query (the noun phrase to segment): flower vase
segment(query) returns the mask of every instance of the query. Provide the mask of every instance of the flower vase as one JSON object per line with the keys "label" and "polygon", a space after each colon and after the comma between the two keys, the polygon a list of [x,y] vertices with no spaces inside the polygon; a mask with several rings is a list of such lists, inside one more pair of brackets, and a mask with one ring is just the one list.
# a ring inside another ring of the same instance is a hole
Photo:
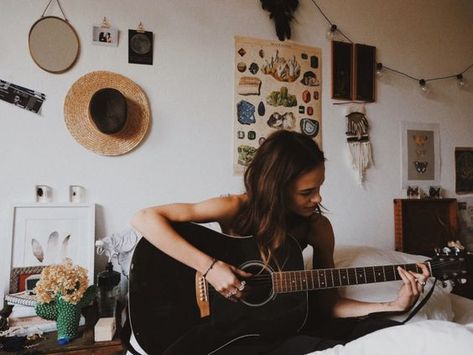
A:
{"label": "flower vase", "polygon": [[47,303],[38,303],[36,306],[37,315],[43,318],[51,320],[56,320],[58,342],[60,345],[64,345],[68,343],[73,339],[77,337],[82,308],[90,303],[96,295],[96,286],[89,286],[82,299],[76,304],[64,300],[60,295],[55,297],[54,301]]}

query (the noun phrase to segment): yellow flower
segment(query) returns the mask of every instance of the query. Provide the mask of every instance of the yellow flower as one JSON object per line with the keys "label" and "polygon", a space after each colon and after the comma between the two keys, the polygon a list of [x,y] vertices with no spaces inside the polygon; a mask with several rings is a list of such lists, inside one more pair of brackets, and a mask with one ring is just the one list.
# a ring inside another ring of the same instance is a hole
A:
{"label": "yellow flower", "polygon": [[80,266],[72,264],[72,260],[68,258],[61,264],[56,264],[45,267],[42,271],[40,279],[36,285],[35,289],[37,301],[40,303],[48,303],[54,300],[56,296],[61,296],[64,300],[73,304],[77,304],[82,298],[88,286],[88,281],[87,270]]}

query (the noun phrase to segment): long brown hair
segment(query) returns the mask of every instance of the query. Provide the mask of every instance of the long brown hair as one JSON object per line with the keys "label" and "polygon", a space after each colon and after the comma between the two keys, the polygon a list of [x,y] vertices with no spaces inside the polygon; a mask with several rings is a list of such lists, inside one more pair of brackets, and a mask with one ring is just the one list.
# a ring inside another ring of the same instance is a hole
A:
{"label": "long brown hair", "polygon": [[253,159],[244,174],[244,180],[247,197],[247,203],[241,210],[234,223],[235,230],[245,234],[252,234],[256,239],[264,261],[268,262],[273,252],[281,246],[286,236],[289,213],[287,199],[288,187],[301,175],[324,164],[325,159],[323,153],[315,142],[309,137],[297,132],[282,130],[270,135],[258,149]]}

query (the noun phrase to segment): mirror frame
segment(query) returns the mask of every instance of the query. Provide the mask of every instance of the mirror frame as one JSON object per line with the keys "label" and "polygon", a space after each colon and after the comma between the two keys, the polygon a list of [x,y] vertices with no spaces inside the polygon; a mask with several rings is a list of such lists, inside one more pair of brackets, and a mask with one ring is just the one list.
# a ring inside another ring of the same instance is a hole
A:
{"label": "mirror frame", "polygon": [[[80,43],[79,38],[76,31],[72,25],[68,21],[56,16],[44,16],[37,20],[31,27],[28,36],[28,46],[31,57],[37,66],[46,71],[51,73],[58,74],[63,73],[69,70],[76,63],[78,58],[80,54]],[[74,35],[77,42],[77,51],[75,54],[74,60],[70,63],[65,68],[58,70],[53,70],[49,69],[38,63],[33,54],[31,50],[31,35],[34,29],[42,21],[53,18],[62,22],[71,30]]]}

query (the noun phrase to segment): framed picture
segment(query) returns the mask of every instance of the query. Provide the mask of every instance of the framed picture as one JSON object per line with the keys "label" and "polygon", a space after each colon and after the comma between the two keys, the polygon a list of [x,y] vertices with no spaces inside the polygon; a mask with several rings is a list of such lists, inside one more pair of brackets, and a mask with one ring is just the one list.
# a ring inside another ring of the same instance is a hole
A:
{"label": "framed picture", "polygon": [[135,30],[129,29],[128,32],[128,63],[151,65],[153,64],[153,32],[149,31],[139,30]]}
{"label": "framed picture", "polygon": [[473,147],[467,148],[455,147],[455,189],[456,193],[461,194],[468,194],[473,193]]}
{"label": "framed picture", "polygon": [[355,69],[354,98],[361,101],[371,102],[375,102],[375,77],[376,55],[376,47],[357,43],[355,46],[355,52],[354,65]]}
{"label": "framed picture", "polygon": [[11,265],[12,271],[16,268],[44,266],[60,263],[67,257],[71,259],[73,263],[81,266],[87,269],[90,284],[94,282],[95,209],[95,204],[48,204],[25,204],[13,206],[12,237],[12,252]]}
{"label": "framed picture", "polygon": [[406,188],[413,185],[422,185],[426,186],[439,184],[440,176],[440,158],[439,135],[439,128],[438,124],[427,124],[412,122],[404,122],[401,123],[401,147],[402,157],[401,161],[402,181],[402,188]]}
{"label": "framed picture", "polygon": [[352,80],[353,52],[353,44],[345,42],[332,41],[332,98],[334,99],[351,100],[353,92],[352,89],[353,84]]}
{"label": "framed picture", "polygon": [[9,293],[15,293],[25,291],[25,286],[27,279],[31,276],[40,274],[45,266],[17,267],[12,268],[10,275],[10,280]]}
{"label": "framed picture", "polygon": [[93,26],[92,38],[92,43],[98,45],[109,46],[118,47],[118,29],[110,27]]}

